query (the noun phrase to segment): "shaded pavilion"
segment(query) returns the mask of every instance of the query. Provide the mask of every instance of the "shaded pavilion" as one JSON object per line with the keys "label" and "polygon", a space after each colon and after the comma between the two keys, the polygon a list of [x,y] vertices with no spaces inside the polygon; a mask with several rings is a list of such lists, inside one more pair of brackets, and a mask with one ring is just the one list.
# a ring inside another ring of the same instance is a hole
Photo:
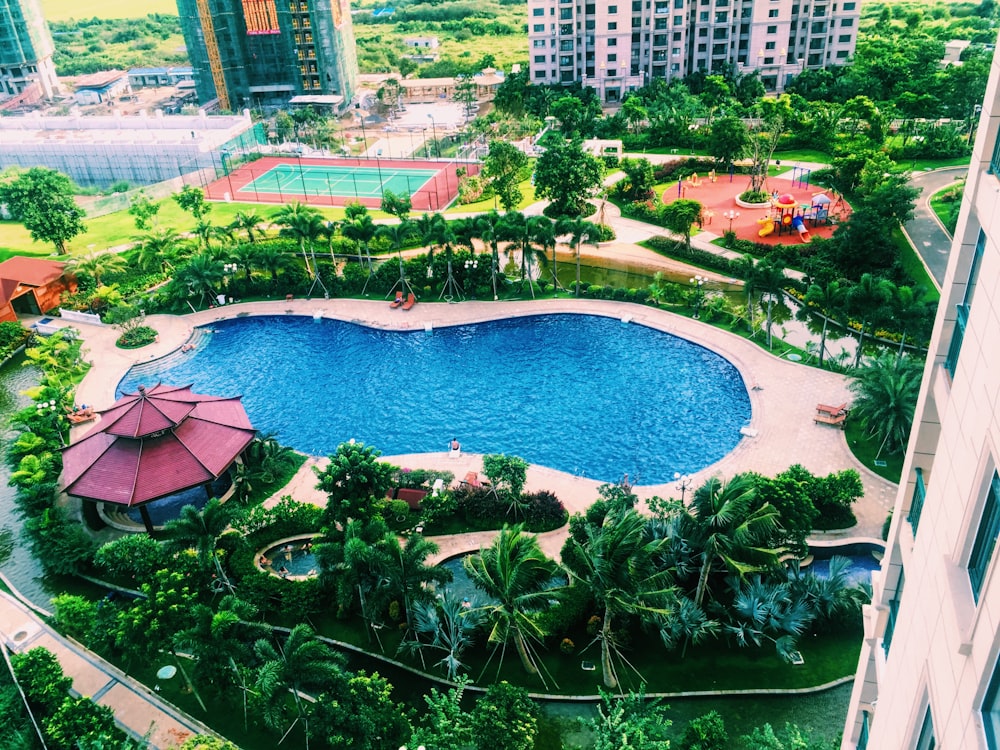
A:
{"label": "shaded pavilion", "polygon": [[126,393],[109,408],[98,412],[101,420],[78,441],[63,449],[62,489],[69,495],[94,502],[105,502],[129,508],[138,507],[147,531],[152,534],[153,526],[146,504],[195,487],[204,486],[211,495],[211,484],[228,469],[256,435],[239,397],[227,398],[191,393],[191,385],[179,387],[158,384],[149,390],[140,385],[136,393]]}

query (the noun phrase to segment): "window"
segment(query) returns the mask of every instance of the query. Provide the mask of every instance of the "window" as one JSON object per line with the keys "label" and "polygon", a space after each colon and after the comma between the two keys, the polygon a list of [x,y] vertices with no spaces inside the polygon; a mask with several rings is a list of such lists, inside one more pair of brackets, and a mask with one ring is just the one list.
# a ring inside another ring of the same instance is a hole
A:
{"label": "window", "polygon": [[568,7],[566,8],[560,8],[559,16],[560,20],[568,20],[572,19],[573,15],[573,9]]}
{"label": "window", "polygon": [[615,5],[609,5],[607,9],[607,13],[610,14],[616,14],[617,12],[617,6]]}
{"label": "window", "polygon": [[584,12],[588,15],[592,15],[596,13],[595,8],[596,8],[595,4],[586,4],[584,7]]}
{"label": "window", "polygon": [[707,23],[709,20],[709,13],[708,11],[704,11],[699,14],[699,22],[702,22]]}
{"label": "window", "polygon": [[851,11],[855,10],[856,4],[855,2],[845,2],[843,5],[843,11]]}
{"label": "window", "polygon": [[667,29],[668,25],[668,19],[664,18],[658,18],[654,20],[654,30],[663,30]]}
{"label": "window", "polygon": [[654,12],[657,14],[664,14],[669,12],[669,4],[666,2],[657,2],[655,5]]}
{"label": "window", "polygon": [[683,32],[679,31],[675,31],[672,35],[672,40],[678,42],[682,41],[683,36]]}
{"label": "window", "polygon": [[705,43],[701,43],[697,45],[697,52],[702,53],[703,53],[707,51],[707,44]]}
{"label": "window", "polygon": [[846,59],[848,56],[848,50],[839,50],[836,54],[836,58],[839,59]]}
{"label": "window", "polygon": [[767,34],[773,34],[777,33],[777,26],[775,25],[769,25],[771,26],[767,26],[766,31]]}
{"label": "window", "polygon": [[545,9],[543,8],[534,8],[532,12],[532,15],[536,17],[544,16],[545,14]]}
{"label": "window", "polygon": [[560,51],[572,51],[574,48],[574,44],[573,40],[561,40],[559,47]]}
{"label": "window", "polygon": [[544,69],[540,69],[535,71],[535,78],[538,79],[544,79],[546,76],[546,72]]}
{"label": "window", "polygon": [[901,571],[899,581],[892,598],[888,603],[888,612],[887,621],[883,635],[882,642],[883,650],[886,657],[888,656],[895,627],[897,621],[899,608],[904,585],[904,576]]}
{"label": "window", "polygon": [[967,279],[965,292],[962,303],[957,306],[957,317],[948,353],[944,365],[949,374],[954,378],[957,365],[957,361],[962,345],[967,324],[970,306],[977,286],[980,267],[985,247],[986,237],[984,232],[980,230]]}
{"label": "window", "polygon": [[612,47],[616,47],[617,45],[617,38],[612,38],[607,40],[607,46]]}
{"label": "window", "polygon": [[538,48],[542,48],[546,47],[545,40],[541,40],[535,39],[537,40],[533,40],[533,47]]}
{"label": "window", "polygon": [[768,18],[777,18],[779,15],[779,10],[777,9],[770,9],[768,12]]}
{"label": "window", "polygon": [[565,56],[560,56],[559,64],[562,66],[569,66],[573,64],[573,57],[568,55],[563,55]]}
{"label": "window", "polygon": [[560,80],[565,83],[571,82],[575,80],[575,76],[574,71],[570,70],[563,70],[560,75]]}
{"label": "window", "polygon": [[713,30],[712,38],[717,40],[720,39],[726,39],[728,36],[728,28],[717,28]]}
{"label": "window", "polygon": [[775,48],[776,42],[770,41],[772,42],[766,42],[765,45],[765,49],[768,50],[774,50]]}
{"label": "window", "polygon": [[684,0],[674,0],[674,8],[677,9],[683,9],[684,7]]}
{"label": "window", "polygon": [[928,706],[925,713],[914,750],[935,750],[936,744],[930,706]]}
{"label": "window", "polygon": [[715,23],[726,23],[728,19],[728,13],[725,11],[719,11],[715,13]]}
{"label": "window", "polygon": [[565,35],[569,35],[573,33],[573,28],[572,24],[562,24],[559,29],[559,33]]}
{"label": "window", "polygon": [[673,18],[673,25],[676,26],[681,26],[683,23],[683,17],[676,14]]}
{"label": "window", "polygon": [[996,546],[997,538],[1000,533],[1000,477],[995,470],[986,497],[976,536],[968,564],[968,570],[974,599],[978,603],[984,579]]}
{"label": "window", "polygon": [[674,47],[671,51],[671,55],[674,57],[679,57],[680,55],[680,48]]}
{"label": "window", "polygon": [[926,489],[921,468],[917,467],[915,470],[915,484],[914,493],[911,502],[911,507],[907,517],[908,522],[910,523],[914,534],[916,533],[923,507],[926,495]]}
{"label": "window", "polygon": [[533,27],[533,32],[544,32],[545,28],[545,24],[534,24]]}
{"label": "window", "polygon": [[667,34],[655,34],[653,37],[653,46],[666,46],[668,43]]}
{"label": "window", "polygon": [[608,30],[611,31],[617,30],[617,22],[609,22],[608,25]]}
{"label": "window", "polygon": [[712,48],[712,54],[715,56],[724,55],[727,51],[727,44],[714,44]]}
{"label": "window", "polygon": [[846,18],[848,19],[842,19],[841,22],[841,26],[844,27],[852,27],[854,22],[854,19]]}
{"label": "window", "polygon": [[632,5],[632,12],[638,12],[642,10],[642,0],[633,0]]}
{"label": "window", "polygon": [[708,29],[704,28],[700,28],[698,32],[698,36],[701,38],[707,37],[708,35]]}
{"label": "window", "polygon": [[546,61],[546,56],[544,55],[535,55],[534,58],[534,62],[537,63],[545,63]]}
{"label": "window", "polygon": [[596,28],[596,20],[586,20],[584,25],[585,31],[594,31]]}
{"label": "window", "polygon": [[607,62],[610,63],[616,63],[617,61],[617,55],[613,53],[612,54],[608,54],[607,58]]}
{"label": "window", "polygon": [[838,37],[838,43],[849,43],[852,38],[850,34],[843,34]]}
{"label": "window", "polygon": [[772,57],[765,57],[763,61],[763,64],[768,65],[773,65],[774,63],[774,58]]}
{"label": "window", "polygon": [[994,666],[993,676],[986,692],[982,709],[983,724],[987,740],[987,747],[993,750],[1000,748],[1000,663]]}

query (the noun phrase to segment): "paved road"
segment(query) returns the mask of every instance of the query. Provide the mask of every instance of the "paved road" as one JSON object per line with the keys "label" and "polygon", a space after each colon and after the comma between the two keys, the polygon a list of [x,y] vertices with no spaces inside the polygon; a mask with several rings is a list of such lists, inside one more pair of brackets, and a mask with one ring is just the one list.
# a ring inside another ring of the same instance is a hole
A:
{"label": "paved road", "polygon": [[929,205],[930,196],[968,174],[968,166],[939,169],[930,172],[914,173],[911,184],[922,190],[917,200],[913,219],[904,225],[904,231],[924,263],[939,289],[944,280],[949,256],[952,238],[944,229]]}
{"label": "paved road", "polygon": [[117,725],[130,736],[137,739],[146,737],[150,748],[156,750],[174,747],[193,734],[216,735],[208,727],[161,700],[147,688],[126,675],[113,665],[54,631],[36,614],[18,600],[0,591],[0,637],[7,649],[18,654],[36,647],[45,647],[57,657],[65,675],[72,679],[72,694],[91,697],[96,703],[113,709]]}

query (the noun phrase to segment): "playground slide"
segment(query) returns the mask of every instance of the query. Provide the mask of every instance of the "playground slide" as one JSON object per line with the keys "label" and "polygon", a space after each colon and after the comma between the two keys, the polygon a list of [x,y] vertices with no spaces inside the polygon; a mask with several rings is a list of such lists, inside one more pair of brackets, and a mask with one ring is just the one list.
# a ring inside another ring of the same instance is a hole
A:
{"label": "playground slide", "polygon": [[798,233],[802,242],[807,242],[811,241],[811,236],[805,225],[802,216],[795,216],[792,221],[792,226]]}
{"label": "playground slide", "polygon": [[757,220],[757,223],[762,225],[758,233],[761,238],[772,233],[775,228],[774,220],[770,217],[765,217],[765,218]]}

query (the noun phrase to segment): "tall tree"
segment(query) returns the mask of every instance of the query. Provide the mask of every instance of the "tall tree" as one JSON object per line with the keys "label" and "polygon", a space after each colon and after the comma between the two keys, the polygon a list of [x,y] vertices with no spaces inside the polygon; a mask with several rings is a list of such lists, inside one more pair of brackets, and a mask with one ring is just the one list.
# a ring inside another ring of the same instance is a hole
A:
{"label": "tall tree", "polygon": [[841,317],[845,300],[845,291],[839,281],[833,280],[825,284],[813,283],[808,287],[805,299],[806,310],[813,308],[822,318],[822,328],[819,349],[819,367],[822,369],[826,353],[826,342],[830,318],[837,319]]}
{"label": "tall tree", "polygon": [[858,420],[867,433],[880,440],[879,455],[884,449],[894,454],[905,448],[912,425],[923,369],[921,361],[908,357],[898,359],[888,352],[884,352],[859,372],[859,377],[849,385],[856,396],[850,416]]}
{"label": "tall tree", "polygon": [[330,456],[329,464],[321,470],[314,469],[318,479],[317,488],[326,493],[329,499],[325,512],[328,525],[341,524],[350,519],[368,519],[375,513],[374,503],[383,499],[392,482],[398,467],[378,461],[382,453],[373,447],[358,443],[341,443],[334,454]]}
{"label": "tall tree", "polygon": [[703,207],[699,201],[681,198],[673,201],[663,208],[663,216],[665,225],[671,232],[682,236],[686,247],[690,250],[691,242],[692,226],[701,218]]}
{"label": "tall tree", "polygon": [[66,244],[76,236],[87,231],[83,221],[85,213],[73,200],[73,185],[67,176],[57,171],[42,167],[34,167],[24,172],[16,173],[12,179],[0,184],[0,203],[5,204],[14,220],[23,224],[35,242],[51,242],[59,254],[65,254],[67,250]]}
{"label": "tall tree", "polygon": [[310,255],[307,251],[307,247],[311,252],[323,229],[323,219],[318,210],[297,201],[293,201],[277,210],[273,215],[273,220],[282,227],[280,235],[294,239],[298,242],[307,274],[312,277],[315,271],[310,264]]}
{"label": "tall tree", "polygon": [[248,242],[252,244],[256,241],[256,235],[263,220],[259,213],[254,209],[250,209],[245,211],[238,211],[234,216],[233,220],[228,226],[228,230],[232,232],[245,232]]}
{"label": "tall tree", "polygon": [[157,227],[133,239],[136,243],[137,255],[137,261],[140,268],[147,271],[157,270],[163,272],[170,268],[177,255],[183,241],[175,229],[168,227]]}
{"label": "tall tree", "polygon": [[523,527],[519,525],[514,527],[504,527],[488,547],[463,559],[463,566],[475,585],[487,595],[493,602],[481,606],[489,622],[489,642],[497,645],[513,642],[526,671],[532,674],[538,673],[539,666],[533,643],[541,640],[545,633],[538,621],[537,614],[547,607],[548,600],[552,595],[548,588],[556,571],[556,565],[543,554],[535,536],[523,533]]}
{"label": "tall tree", "polygon": [[594,242],[599,236],[599,231],[596,225],[581,218],[574,219],[563,219],[558,222],[556,228],[557,233],[563,235],[569,235],[569,246],[573,250],[576,263],[576,275],[575,296],[579,298],[581,283],[581,246],[586,242]]}
{"label": "tall tree", "polygon": [[205,570],[214,569],[220,580],[232,590],[232,586],[221,563],[217,545],[219,540],[229,527],[233,514],[233,509],[216,498],[211,498],[201,510],[192,505],[187,505],[182,508],[178,518],[168,522],[164,527],[163,533],[167,549],[171,551],[181,551],[187,549],[194,549],[200,566]]}
{"label": "tall tree", "polygon": [[603,676],[606,687],[615,688],[621,683],[612,657],[620,655],[620,646],[616,639],[614,626],[622,617],[632,616],[651,621],[670,616],[675,590],[671,572],[658,566],[660,553],[666,547],[666,540],[653,537],[649,532],[646,519],[626,505],[614,504],[600,524],[587,523],[583,529],[583,542],[572,536],[563,548],[563,562],[570,574],[572,584],[586,587],[601,614],[600,634]]}
{"label": "tall tree", "polygon": [[551,200],[551,213],[557,217],[581,215],[588,197],[600,186],[604,168],[597,159],[583,150],[581,139],[566,140],[554,135],[545,139],[544,152],[535,163],[535,193],[538,198]]}
{"label": "tall tree", "polygon": [[483,173],[496,195],[503,210],[508,212],[516,209],[523,197],[519,187],[522,172],[528,163],[527,155],[508,141],[494,140],[489,143],[489,150],[483,165]]}
{"label": "tall tree", "polygon": [[84,255],[72,257],[67,264],[68,268],[75,273],[89,276],[93,278],[96,287],[101,288],[102,280],[105,275],[111,275],[124,272],[128,266],[125,258],[117,253],[106,251],[94,251]]}
{"label": "tall tree", "polygon": [[750,573],[775,567],[784,550],[772,545],[779,526],[778,510],[767,504],[760,505],[756,503],[752,480],[745,476],[738,476],[726,483],[713,476],[693,493],[691,504],[687,510],[687,539],[700,556],[700,568],[694,601],[699,607],[703,606],[708,591],[711,572],[722,570],[740,577]]}
{"label": "tall tree", "polygon": [[192,215],[197,222],[206,218],[212,207],[206,200],[204,190],[191,185],[185,185],[182,190],[172,196],[174,200],[182,210]]}

